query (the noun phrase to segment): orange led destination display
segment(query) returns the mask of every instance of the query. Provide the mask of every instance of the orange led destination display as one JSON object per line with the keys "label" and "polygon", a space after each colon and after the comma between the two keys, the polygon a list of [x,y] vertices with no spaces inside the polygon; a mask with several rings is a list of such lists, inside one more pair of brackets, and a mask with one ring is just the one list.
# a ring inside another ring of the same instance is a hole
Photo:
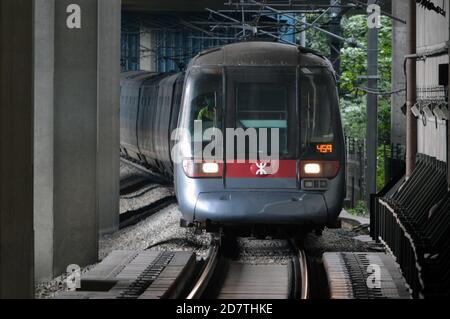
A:
{"label": "orange led destination display", "polygon": [[316,147],[317,151],[322,154],[329,154],[333,153],[333,144],[318,144]]}

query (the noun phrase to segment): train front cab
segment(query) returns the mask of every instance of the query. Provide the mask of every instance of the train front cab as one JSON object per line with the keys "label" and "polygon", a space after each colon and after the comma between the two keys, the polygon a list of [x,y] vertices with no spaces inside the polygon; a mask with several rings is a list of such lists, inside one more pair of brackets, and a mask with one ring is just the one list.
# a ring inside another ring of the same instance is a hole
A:
{"label": "train front cab", "polygon": [[[334,75],[326,66],[304,66],[300,67],[211,67],[191,68],[187,77],[179,127],[189,129],[194,139],[190,142],[180,143],[181,163],[175,165],[175,185],[184,224],[207,228],[211,226],[268,226],[320,228],[324,226],[334,226],[341,211],[344,197],[345,171],[344,145],[335,79]],[[194,127],[200,123],[204,132],[219,127],[223,133],[223,160],[204,160],[200,162],[194,160],[195,142],[207,147],[215,137],[194,135]],[[267,128],[267,138],[254,143],[248,138],[245,144],[245,158],[235,156],[240,145],[236,140],[232,141],[226,133],[226,129],[254,129],[258,132]],[[279,169],[273,174],[264,174],[263,170],[272,164],[259,159],[249,158],[249,154],[270,154],[272,136],[271,129],[279,129]]]}

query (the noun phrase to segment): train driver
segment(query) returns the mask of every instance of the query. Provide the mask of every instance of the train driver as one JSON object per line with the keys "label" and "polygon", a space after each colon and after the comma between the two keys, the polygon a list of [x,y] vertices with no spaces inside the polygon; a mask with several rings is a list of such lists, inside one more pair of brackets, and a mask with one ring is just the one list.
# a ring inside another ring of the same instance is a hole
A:
{"label": "train driver", "polygon": [[207,122],[215,122],[216,118],[215,94],[213,93],[207,93],[209,94],[204,94],[200,100],[198,101],[200,101],[197,108],[199,110],[197,118],[198,121]]}

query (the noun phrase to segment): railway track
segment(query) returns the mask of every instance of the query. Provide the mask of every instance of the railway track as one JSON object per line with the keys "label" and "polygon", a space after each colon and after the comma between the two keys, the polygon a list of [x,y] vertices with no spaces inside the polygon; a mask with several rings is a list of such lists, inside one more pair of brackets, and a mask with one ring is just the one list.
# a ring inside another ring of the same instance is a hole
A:
{"label": "railway track", "polygon": [[[381,253],[324,253],[323,262],[315,264],[306,254],[302,245],[287,240],[285,246],[292,247],[286,256],[285,250],[281,250],[281,255],[285,255],[284,261],[277,260],[273,263],[261,262],[262,253],[267,247],[256,252],[257,257],[254,262],[231,256],[230,251],[234,246],[215,238],[211,244],[209,254],[206,260],[200,262],[193,252],[149,251],[114,251],[98,265],[82,276],[80,289],[74,292],[64,293],[58,298],[69,299],[185,299],[189,300],[212,299],[262,300],[273,299],[288,299],[292,300],[311,299],[410,299],[410,292],[397,264],[388,255]],[[318,285],[325,282],[327,287],[318,294]],[[376,273],[367,270],[379,267],[379,279],[375,278]],[[264,241],[271,243],[278,251],[281,246],[273,245],[274,241]],[[323,268],[323,274],[316,271]]]}
{"label": "railway track", "polygon": [[127,201],[138,200],[138,205],[131,205],[135,207],[121,213],[119,221],[119,229],[123,229],[132,226],[166,208],[171,205],[177,203],[176,197],[172,194],[173,190],[168,193],[154,199],[141,199],[149,193],[160,189],[170,189],[171,185],[159,175],[154,173],[146,168],[123,157],[121,157],[121,161],[126,165],[138,171],[121,180],[120,185],[120,199]]}
{"label": "railway track", "polygon": [[222,246],[220,240],[215,239],[210,249],[209,256],[205,262],[196,281],[186,299],[190,300],[195,299],[309,299],[309,282],[308,267],[305,252],[293,241],[291,241],[293,256],[288,264],[264,264],[258,265],[239,262],[234,259],[227,256],[227,247]]}
{"label": "railway track", "polygon": [[170,184],[168,178],[147,168],[136,162],[124,156],[121,156],[120,161],[121,159],[121,162],[139,171],[143,176],[144,177],[156,183],[162,184],[160,185]]}
{"label": "railway track", "polygon": [[172,205],[177,203],[176,196],[167,196],[152,203],[148,205],[138,209],[126,212],[120,215],[119,228],[122,229],[135,225],[143,220]]}
{"label": "railway track", "polygon": [[[151,180],[144,176],[130,176],[120,181],[120,192],[121,198],[125,198],[129,196],[131,194],[137,191],[150,184],[152,184]],[[156,184],[152,186],[156,187]]]}

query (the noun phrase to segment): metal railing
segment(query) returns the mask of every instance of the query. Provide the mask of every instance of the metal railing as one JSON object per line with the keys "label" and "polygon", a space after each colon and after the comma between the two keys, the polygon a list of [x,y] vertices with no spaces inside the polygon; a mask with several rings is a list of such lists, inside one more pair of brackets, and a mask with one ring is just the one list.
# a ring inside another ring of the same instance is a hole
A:
{"label": "metal railing", "polygon": [[417,157],[417,166],[409,179],[402,178],[398,181],[389,185],[379,194],[373,197],[371,203],[371,234],[373,238],[383,243],[390,252],[395,256],[412,291],[414,297],[419,298],[450,296],[450,194],[447,190],[446,176],[447,172],[446,163],[420,153]]}
{"label": "metal railing", "polygon": [[[367,202],[368,199],[366,193],[366,165],[367,161],[366,156],[366,149],[365,142],[350,137],[346,137],[346,147],[347,169],[346,168],[347,191],[346,204],[347,208],[354,208],[361,201]],[[379,169],[384,170],[384,178],[385,184],[389,184],[389,181],[396,180],[405,174],[405,149],[404,145],[396,144],[383,144],[379,146],[378,153],[378,160],[381,165]]]}

